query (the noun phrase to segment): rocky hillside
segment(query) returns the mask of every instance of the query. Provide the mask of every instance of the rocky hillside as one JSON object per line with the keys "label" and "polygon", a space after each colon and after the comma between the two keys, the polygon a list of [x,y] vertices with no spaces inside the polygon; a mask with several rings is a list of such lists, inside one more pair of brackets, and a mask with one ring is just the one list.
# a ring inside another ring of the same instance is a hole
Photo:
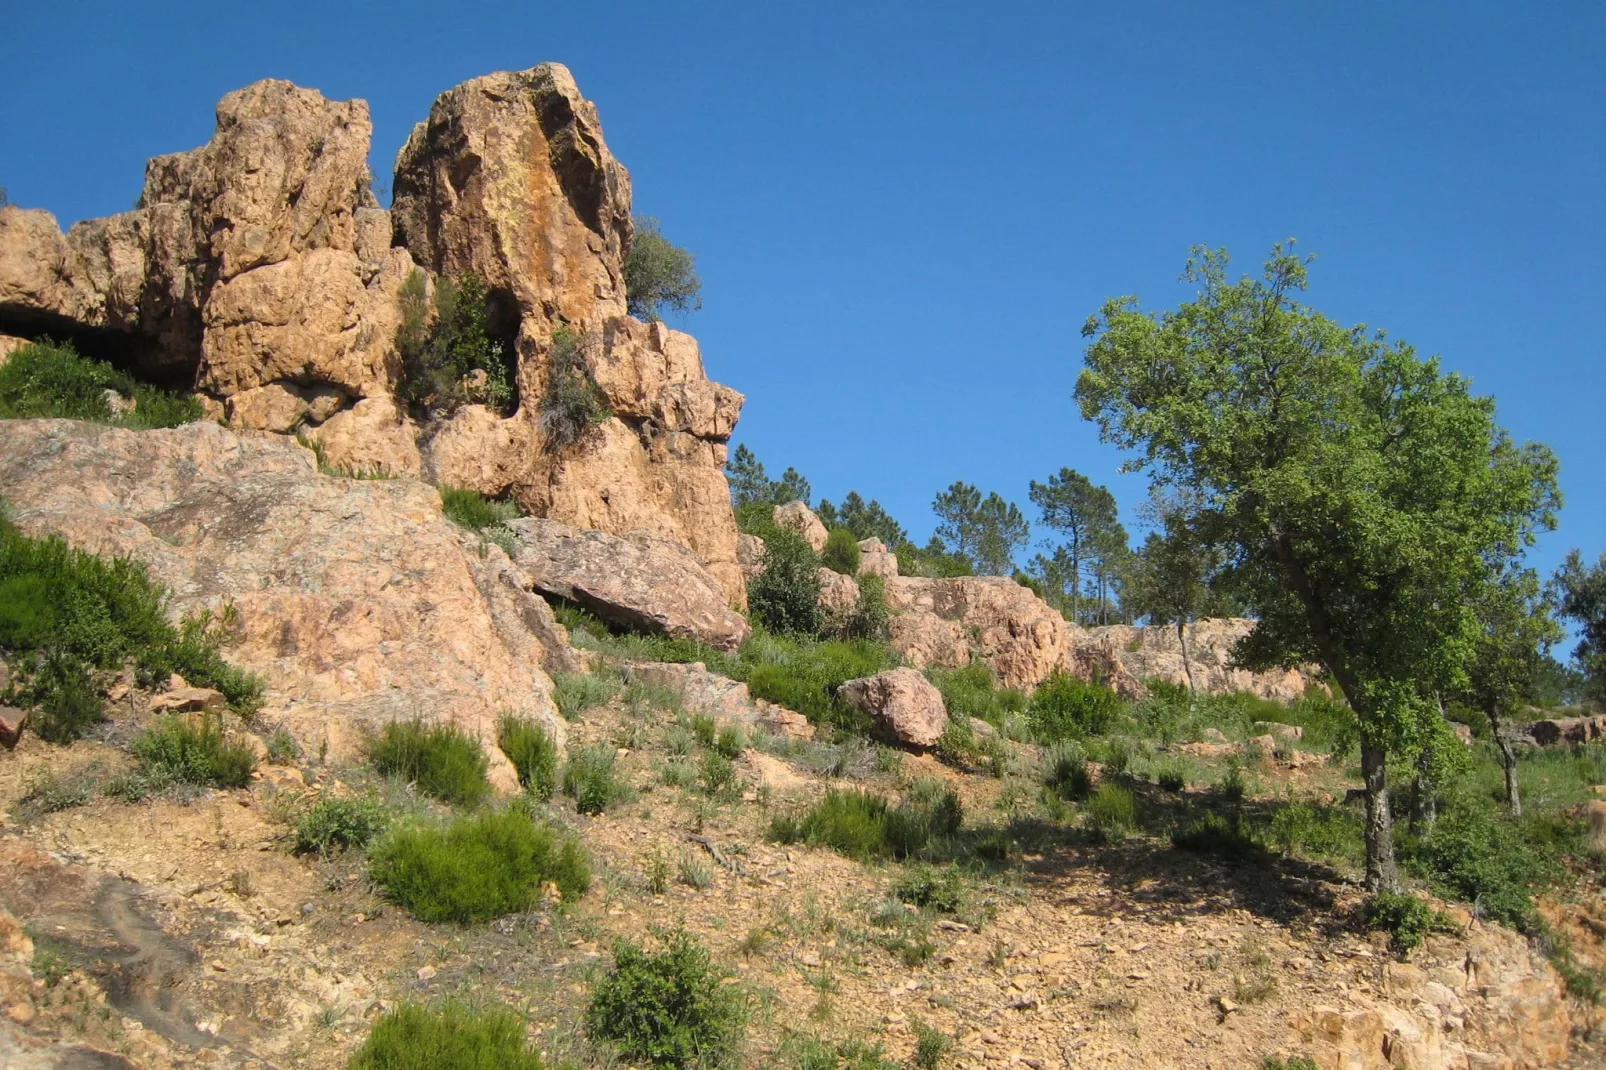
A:
{"label": "rocky hillside", "polygon": [[[806,554],[805,610],[852,626],[809,634],[757,627],[746,609],[781,571],[764,538],[739,532],[724,465],[743,396],[707,378],[693,337],[630,315],[631,182],[566,68],[551,64],[474,79],[442,94],[399,153],[390,210],[370,192],[368,106],[269,80],[225,96],[207,146],[150,160],[136,209],[61,231],[48,212],[0,206],[0,372],[49,356],[83,418],[0,419],[0,1066],[13,1067],[375,1067],[409,1029],[484,1029],[507,1066],[1053,1067],[1524,1068],[1601,1065],[1597,981],[1606,960],[1599,860],[1606,839],[1606,768],[1594,720],[1539,722],[1524,766],[1534,837],[1497,840],[1483,814],[1493,747],[1466,731],[1470,792],[1401,844],[1415,893],[1381,904],[1361,895],[1352,718],[1311,670],[1247,673],[1231,657],[1250,620],[1199,620],[1178,628],[1080,627],[1013,578],[905,576],[885,543],[866,538],[845,570]],[[829,533],[805,503],[764,507],[761,523],[822,552]],[[128,376],[175,391],[172,419],[131,421]],[[654,984],[692,994],[661,1012]],[[48,335],[113,368],[26,339]]]}

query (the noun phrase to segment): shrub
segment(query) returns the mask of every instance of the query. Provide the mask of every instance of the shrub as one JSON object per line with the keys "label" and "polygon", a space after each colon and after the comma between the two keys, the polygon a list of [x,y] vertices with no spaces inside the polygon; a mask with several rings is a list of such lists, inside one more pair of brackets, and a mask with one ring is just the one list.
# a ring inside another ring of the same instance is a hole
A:
{"label": "shrub", "polygon": [[765,547],[762,557],[762,572],[748,584],[749,606],[752,616],[771,632],[813,636],[819,629],[819,601],[821,585],[818,573],[819,559],[802,535],[788,528],[774,528],[764,537]]}
{"label": "shrub", "polygon": [[887,601],[885,579],[877,574],[868,574],[858,578],[858,595],[853,606],[844,612],[828,614],[821,628],[823,634],[842,640],[860,640],[881,641],[887,637],[891,616],[890,606]]}
{"label": "shrub", "polygon": [[1162,790],[1173,793],[1180,793],[1186,788],[1186,776],[1182,767],[1177,764],[1171,764],[1157,771],[1157,783]]}
{"label": "shrub", "polygon": [[[61,418],[111,423],[141,429],[177,426],[200,419],[204,411],[194,397],[178,397],[137,381],[108,364],[78,354],[70,343],[59,345],[43,341],[20,347],[0,369],[0,418]],[[123,414],[114,412],[106,391],[134,400],[133,410]]]}
{"label": "shrub", "polygon": [[727,793],[736,784],[736,771],[734,762],[719,751],[709,751],[702,756],[700,771],[704,790],[709,796],[717,796]]}
{"label": "shrub", "polygon": [[593,336],[578,334],[567,328],[559,328],[553,335],[549,358],[548,382],[541,400],[541,420],[547,450],[557,451],[577,443],[596,425],[608,419],[613,414],[606,395],[595,380],[591,371],[588,353],[597,343]]}
{"label": "shrub", "polygon": [[1443,810],[1430,833],[1406,852],[1406,863],[1429,881],[1441,894],[1474,903],[1481,914],[1526,932],[1536,924],[1531,892],[1560,876],[1557,864],[1525,842],[1519,827],[1483,800],[1457,798]]}
{"label": "shrub", "polygon": [[782,1044],[780,1054],[783,1064],[796,1070],[900,1070],[899,1064],[886,1058],[885,1048],[880,1043],[869,1043],[855,1039],[828,1041],[813,1037],[791,1036]]}
{"label": "shrub", "polygon": [[30,723],[41,739],[53,743],[68,743],[79,738],[91,727],[104,719],[104,704],[87,668],[79,661],[58,651],[50,651],[42,660],[37,674],[30,682],[29,690],[37,697],[38,707]]}
{"label": "shrub", "polygon": [[615,1044],[626,1058],[654,1067],[715,1067],[725,1064],[737,1050],[746,1020],[739,992],[723,984],[723,975],[715,968],[707,951],[684,931],[678,931],[663,937],[664,949],[652,954],[625,940],[614,945],[614,967],[594,987],[585,1015],[586,1028],[594,1039]]}
{"label": "shrub", "polygon": [[535,1048],[526,1042],[523,1018],[504,1008],[472,1010],[453,1003],[434,1010],[406,1003],[380,1016],[362,1047],[349,1059],[346,1070],[542,1070],[544,1064]]}
{"label": "shrub", "polygon": [[1111,782],[1102,782],[1087,803],[1087,811],[1091,827],[1105,842],[1118,843],[1136,831],[1138,827],[1136,804],[1133,794],[1127,787]]}
{"label": "shrub", "polygon": [[316,853],[327,857],[334,849],[363,848],[389,825],[390,815],[383,805],[372,798],[324,798],[306,811],[297,822],[296,831],[297,837],[295,850],[299,853]]}
{"label": "shrub", "polygon": [[226,740],[221,728],[211,716],[196,718],[183,715],[168,715],[133,739],[131,749],[146,776],[159,783],[177,783],[235,788],[247,786],[255,766],[255,759],[250,749],[242,743]]}
{"label": "shrub", "polygon": [[[448,412],[467,402],[484,402],[505,416],[517,405],[514,365],[515,357],[508,346],[490,336],[490,294],[484,280],[472,270],[454,278],[443,276],[435,281],[434,317],[431,323],[427,275],[415,269],[404,285],[400,300],[402,316],[395,343],[403,364],[396,391],[403,400]],[[473,372],[485,372],[483,389],[477,393],[469,387]]]}
{"label": "shrub", "polygon": [[1122,701],[1113,691],[1100,685],[1085,683],[1065,673],[1056,673],[1033,693],[1026,712],[1034,730],[1042,740],[1047,741],[1101,734],[1108,730],[1122,711]]}
{"label": "shrub", "polygon": [[858,572],[861,556],[861,552],[853,533],[844,527],[831,530],[821,554],[821,563],[827,568],[844,575],[855,576]]}
{"label": "shrub", "polygon": [[400,778],[415,785],[427,795],[449,804],[472,807],[484,800],[491,793],[487,776],[488,760],[478,741],[453,725],[445,724],[426,725],[421,721],[388,723],[380,735],[368,742],[368,759],[381,774]]}
{"label": "shrub", "polygon": [[444,826],[399,827],[370,848],[372,878],[387,894],[421,920],[473,922],[527,910],[535,903],[545,885],[553,884],[564,899],[576,898],[590,885],[589,860],[577,839],[552,827],[537,823],[525,809],[514,806],[458,818]]}
{"label": "shrub", "polygon": [[778,648],[774,660],[763,660],[745,670],[749,693],[803,714],[813,723],[829,725],[854,734],[865,734],[870,726],[868,715],[836,698],[836,689],[845,681],[871,675],[896,665],[896,656],[885,646],[865,640],[812,643],[765,637]]}
{"label": "shrub", "polygon": [[443,513],[448,519],[462,527],[475,531],[498,527],[518,517],[518,509],[513,503],[488,499],[473,490],[442,484],[437,487],[442,503]]}
{"label": "shrub", "polygon": [[911,1061],[912,1067],[916,1070],[938,1070],[953,1047],[953,1041],[948,1035],[917,1021],[915,1025],[916,1043]]}
{"label": "shrub", "polygon": [[291,765],[301,757],[300,748],[294,737],[288,730],[281,728],[274,731],[265,743],[269,762],[278,765]]}
{"label": "shrub", "polygon": [[1218,790],[1224,800],[1235,804],[1241,802],[1246,792],[1246,786],[1241,766],[1235,762],[1229,766],[1222,780],[1218,786]]}
{"label": "shrub", "polygon": [[1363,853],[1362,830],[1358,816],[1343,807],[1325,806],[1319,807],[1309,803],[1294,803],[1277,810],[1272,816],[1267,827],[1267,838],[1274,845],[1287,853],[1307,853],[1319,858],[1352,861],[1360,860]]}
{"label": "shrub", "polygon": [[498,745],[516,769],[520,784],[535,797],[544,801],[551,798],[557,788],[557,768],[558,752],[556,744],[544,729],[532,721],[509,714],[500,719],[498,727]]}
{"label": "shrub", "polygon": [[713,742],[714,749],[721,755],[730,759],[737,757],[745,747],[745,741],[741,729],[735,725],[728,724],[720,727]]}
{"label": "shrub", "polygon": [[624,268],[629,313],[646,320],[660,320],[665,309],[684,314],[701,308],[700,289],[701,281],[695,270],[695,256],[663,238],[658,220],[651,217],[636,217],[634,234]]}
{"label": "shrub", "polygon": [[589,709],[606,704],[619,692],[619,681],[615,678],[584,673],[555,672],[553,676],[554,684],[553,698],[562,716],[567,720],[577,720]]}
{"label": "shrub", "polygon": [[1092,791],[1092,781],[1082,748],[1075,741],[1065,740],[1052,744],[1048,750],[1043,768],[1045,785],[1053,789],[1062,799],[1083,799]]}
{"label": "shrub", "polygon": [[1009,715],[1023,712],[1027,706],[1026,696],[1017,689],[997,689],[989,667],[983,662],[975,662],[966,667],[957,669],[927,669],[927,676],[943,694],[945,706],[951,715],[979,718],[995,725],[1002,725]]}
{"label": "shrub", "polygon": [[571,753],[563,771],[562,786],[564,793],[575,799],[576,809],[581,813],[598,814],[627,794],[627,787],[616,778],[615,761],[615,750],[610,746],[598,744],[585,747]]}
{"label": "shrub", "polygon": [[911,792],[911,798],[895,809],[881,796],[857,790],[829,790],[823,800],[800,817],[779,816],[771,821],[769,837],[778,842],[806,842],[814,846],[827,846],[859,861],[877,857],[907,858],[919,852],[933,839],[953,836],[960,830],[963,814],[958,796],[939,784],[936,792],[926,794]]}
{"label": "shrub", "polygon": [[952,868],[940,869],[927,865],[921,865],[910,870],[898,883],[894,894],[902,902],[944,913],[954,914],[964,911],[968,898],[967,888],[961,875]]}
{"label": "shrub", "polygon": [[1368,899],[1363,908],[1364,919],[1371,928],[1387,931],[1390,935],[1390,947],[1403,959],[1424,942],[1426,934],[1433,924],[1435,912],[1425,901],[1409,894],[1382,892]]}
{"label": "shrub", "polygon": [[1229,858],[1244,858],[1258,851],[1258,845],[1239,820],[1231,822],[1216,814],[1207,814],[1171,832],[1171,842],[1176,848],[1202,854],[1211,854]]}
{"label": "shrub", "polygon": [[88,775],[77,775],[63,779],[50,769],[40,769],[31,774],[25,782],[25,793],[19,800],[28,811],[37,814],[53,813],[87,804],[94,795],[97,786],[95,779]]}

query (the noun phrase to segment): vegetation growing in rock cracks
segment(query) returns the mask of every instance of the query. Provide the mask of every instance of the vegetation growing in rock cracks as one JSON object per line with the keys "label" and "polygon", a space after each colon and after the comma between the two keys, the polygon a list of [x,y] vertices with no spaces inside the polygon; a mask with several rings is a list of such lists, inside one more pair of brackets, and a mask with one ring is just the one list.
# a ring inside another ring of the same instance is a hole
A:
{"label": "vegetation growing in rock cracks", "polygon": [[434,1009],[405,1003],[379,1016],[365,1042],[349,1059],[346,1070],[543,1070],[544,1064],[536,1048],[526,1040],[524,1019],[512,1011],[501,1007],[471,1009],[455,1002]]}
{"label": "vegetation growing in rock cracks", "polygon": [[69,545],[57,536],[26,536],[0,508],[0,650],[12,658],[16,675],[0,701],[33,709],[33,728],[48,742],[71,742],[101,718],[102,704],[94,673],[132,663],[139,681],[149,686],[176,672],[192,684],[216,688],[244,715],[255,711],[263,687],[257,677],[229,665],[221,656],[227,627],[208,616],[191,616],[175,627],[165,613],[166,591],[151,580],[143,564],[126,557],[102,558]]}
{"label": "vegetation growing in rock cracks", "polygon": [[136,429],[167,428],[202,419],[204,409],[195,397],[174,395],[137,380],[107,363],[80,355],[71,343],[55,343],[43,340],[18,348],[0,368],[0,419],[29,418],[63,418],[116,424]]}
{"label": "vegetation growing in rock cracks", "polygon": [[531,909],[549,885],[566,901],[583,894],[590,882],[590,862],[582,845],[574,836],[535,819],[527,808],[515,805],[502,809],[487,809],[440,824],[407,825],[394,829],[370,848],[370,876],[387,894],[422,921],[476,922]]}
{"label": "vegetation growing in rock cracks", "polygon": [[662,949],[654,953],[623,939],[614,946],[614,967],[595,984],[585,1015],[586,1028],[593,1039],[615,1045],[625,1058],[647,1066],[669,1068],[711,1068],[729,1065],[742,1039],[746,1015],[740,992],[723,983],[724,977],[702,945],[682,930],[661,935]]}
{"label": "vegetation growing in rock cracks", "polygon": [[861,551],[852,532],[844,528],[835,528],[830,531],[821,554],[821,564],[835,572],[852,577],[857,574],[861,557]]}
{"label": "vegetation growing in rock cracks", "polygon": [[539,800],[549,800],[555,792],[558,781],[558,746],[543,727],[533,721],[507,713],[498,722],[498,746],[513,764],[522,787]]}
{"label": "vegetation growing in rock cracks", "polygon": [[695,257],[684,249],[673,244],[663,237],[658,219],[638,215],[634,220],[634,234],[624,267],[629,314],[648,321],[661,320],[666,310],[685,315],[701,308],[701,281],[695,269]]}
{"label": "vegetation growing in rock cracks", "polygon": [[516,355],[508,343],[491,335],[491,295],[483,278],[474,271],[435,279],[432,298],[427,274],[416,268],[405,282],[400,298],[401,318],[395,344],[402,363],[396,394],[403,400],[434,411],[449,412],[464,404],[483,403],[504,416],[517,408]]}
{"label": "vegetation growing in rock cracks", "polygon": [[426,724],[421,721],[399,721],[388,724],[367,745],[369,761],[381,774],[415,784],[424,793],[449,804],[471,807],[484,800],[491,793],[487,776],[488,760],[478,741],[450,723]]}
{"label": "vegetation growing in rock cracks", "polygon": [[590,352],[597,344],[597,337],[562,327],[554,331],[548,355],[548,379],[541,401],[541,421],[547,449],[555,451],[577,444],[596,425],[608,419],[613,414],[606,395],[594,379],[590,366]]}

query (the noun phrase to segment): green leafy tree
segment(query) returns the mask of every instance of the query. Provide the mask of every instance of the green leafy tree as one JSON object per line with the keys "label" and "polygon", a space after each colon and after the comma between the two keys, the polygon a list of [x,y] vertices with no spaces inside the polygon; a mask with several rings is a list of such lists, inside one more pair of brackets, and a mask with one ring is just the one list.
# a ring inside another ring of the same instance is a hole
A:
{"label": "green leafy tree", "polygon": [[910,544],[907,533],[876,499],[866,503],[857,491],[849,491],[839,507],[823,499],[815,510],[827,527],[844,527],[851,531],[858,540],[878,538],[894,553],[901,547]]}
{"label": "green leafy tree", "polygon": [[1602,554],[1594,565],[1585,566],[1580,551],[1572,550],[1554,577],[1554,585],[1558,593],[1560,614],[1577,622],[1580,627],[1581,637],[1574,655],[1578,668],[1584,675],[1584,692],[1586,697],[1598,704],[1606,703],[1606,554]]}
{"label": "green leafy tree", "polygon": [[701,280],[696,272],[694,255],[669,242],[661,233],[659,222],[653,217],[635,217],[634,236],[627,255],[624,269],[628,311],[633,315],[649,321],[661,320],[664,310],[670,310],[683,315],[701,309]]}
{"label": "green leafy tree", "polygon": [[1222,556],[1218,550],[1188,529],[1186,514],[1172,511],[1164,518],[1162,530],[1150,532],[1130,567],[1126,602],[1135,616],[1146,618],[1151,625],[1175,626],[1190,692],[1196,690],[1187,641],[1187,625],[1194,620],[1211,614],[1220,604],[1213,588],[1222,570]]}
{"label": "green leafy tree", "polygon": [[1029,498],[1039,508],[1043,525],[1064,535],[1066,554],[1069,563],[1073,621],[1080,621],[1082,563],[1092,554],[1094,542],[1107,534],[1112,525],[1118,525],[1116,501],[1108,489],[1095,484],[1084,475],[1069,468],[1063,468],[1045,483],[1030,482]]}
{"label": "green leafy tree", "polygon": [[726,465],[726,472],[734,507],[739,507],[759,502],[768,502],[773,496],[773,482],[768,478],[763,464],[746,444],[740,444]]}
{"label": "green leafy tree", "polygon": [[808,480],[794,468],[788,467],[772,488],[771,501],[779,506],[796,500],[807,506],[811,499],[811,488]]}
{"label": "green leafy tree", "polygon": [[906,576],[949,578],[975,575],[975,568],[969,557],[956,553],[950,552],[939,537],[934,535],[923,548],[910,543],[899,547],[896,551],[900,574]]}
{"label": "green leafy tree", "polygon": [[1125,578],[1129,571],[1129,561],[1133,555],[1125,526],[1111,517],[1110,522],[1094,531],[1090,544],[1091,554],[1090,569],[1095,590],[1095,614],[1093,622],[1101,625],[1109,623],[1114,607],[1124,596]]}
{"label": "green leafy tree", "polygon": [[771,526],[763,536],[765,548],[762,558],[762,570],[748,585],[750,611],[770,632],[814,635],[819,631],[820,559],[802,536],[790,528]]}
{"label": "green leafy tree", "polygon": [[976,487],[957,481],[935,497],[932,508],[940,520],[936,533],[948,552],[970,560],[980,573],[988,575],[1010,575],[1014,572],[1013,561],[1015,552],[1026,545],[1029,538],[1029,526],[1019,508],[993,491],[984,498]]}
{"label": "green leafy tree", "polygon": [[1536,529],[1553,527],[1558,498],[1555,457],[1541,445],[1517,446],[1495,422],[1493,400],[1473,395],[1466,380],[1360,326],[1346,328],[1294,299],[1307,285],[1307,262],[1279,245],[1259,278],[1229,279],[1226,251],[1195,250],[1183,278],[1199,286],[1198,298],[1169,313],[1144,313],[1132,297],[1112,299],[1083,328],[1090,341],[1076,392],[1083,416],[1098,422],[1104,440],[1139,453],[1129,467],[1148,470],[1155,485],[1186,487],[1196,495],[1187,527],[1228,554],[1232,581],[1258,613],[1257,625],[1239,646],[1236,656],[1251,668],[1316,660],[1338,681],[1357,716],[1366,802],[1366,885],[1371,892],[1398,890],[1387,785],[1390,752],[1412,760],[1440,721],[1437,698],[1462,680],[1478,629],[1474,606],[1490,559],[1508,558],[1532,543]]}
{"label": "green leafy tree", "polygon": [[1562,631],[1551,615],[1551,609],[1534,570],[1509,567],[1488,582],[1476,604],[1479,626],[1469,671],[1466,698],[1486,715],[1502,761],[1508,805],[1513,816],[1521,816],[1521,800],[1516,774],[1516,755],[1510,735],[1509,715],[1534,698],[1540,684],[1551,645],[1562,638]]}

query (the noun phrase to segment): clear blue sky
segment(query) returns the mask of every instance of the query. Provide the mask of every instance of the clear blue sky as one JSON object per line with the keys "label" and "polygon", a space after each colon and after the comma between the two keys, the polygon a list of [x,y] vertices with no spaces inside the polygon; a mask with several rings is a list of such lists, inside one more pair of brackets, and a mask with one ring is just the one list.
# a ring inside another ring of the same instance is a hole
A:
{"label": "clear blue sky", "polygon": [[1251,270],[1273,242],[1292,236],[1317,255],[1310,302],[1340,319],[1380,325],[1471,376],[1518,438],[1544,440],[1560,454],[1567,509],[1535,561],[1547,569],[1571,546],[1606,551],[1606,5],[1594,0],[1537,3],[651,4],[102,4],[5,2],[6,50],[0,180],[16,203],[52,209],[64,223],[129,207],[149,155],[194,147],[209,137],[216,98],[259,77],[275,76],[373,105],[376,181],[386,188],[396,149],[439,91],[476,74],[561,60],[600,108],[610,145],[633,173],[638,212],[660,216],[667,236],[698,253],[706,305],[682,325],[700,338],[711,374],[749,395],[739,434],[775,473],[793,463],[833,500],[851,488],[880,498],[918,538],[930,533],[932,493],[959,478],[1026,503],[1026,485],[1068,464],[1110,484],[1128,511],[1144,498],[1141,477],[1116,475],[1117,458],[1078,417],[1070,396],[1081,355],[1080,325],[1107,295],[1136,292],[1151,306],[1186,298],[1176,279],[1190,243],[1225,245]]}

